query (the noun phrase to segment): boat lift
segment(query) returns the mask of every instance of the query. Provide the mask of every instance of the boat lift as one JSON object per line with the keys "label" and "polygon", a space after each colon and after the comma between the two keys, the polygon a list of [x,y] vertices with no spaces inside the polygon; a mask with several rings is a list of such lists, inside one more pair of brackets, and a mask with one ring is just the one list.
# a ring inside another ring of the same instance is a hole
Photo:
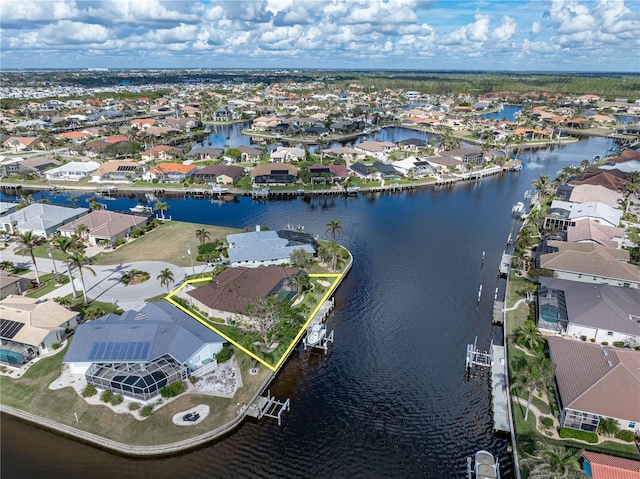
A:
{"label": "boat lift", "polygon": [[473,344],[467,344],[466,361],[467,378],[483,378],[486,368],[491,367],[492,361],[490,352],[493,345],[493,339],[491,342],[490,351],[485,351],[479,350],[477,347],[477,335]]}
{"label": "boat lift", "polygon": [[260,396],[255,399],[247,409],[246,414],[257,419],[259,421],[265,417],[276,419],[278,422],[278,426],[282,426],[282,416],[283,412],[290,412],[290,399],[287,399],[283,402],[279,401],[274,397],[271,394],[269,389],[266,396]]}

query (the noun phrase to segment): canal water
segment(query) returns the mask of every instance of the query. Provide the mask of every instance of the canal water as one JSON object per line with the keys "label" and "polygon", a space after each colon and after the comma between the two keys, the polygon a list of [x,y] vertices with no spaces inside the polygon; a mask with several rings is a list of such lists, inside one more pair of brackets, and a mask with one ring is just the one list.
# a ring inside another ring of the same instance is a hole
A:
{"label": "canal water", "polygon": [[[328,328],[335,331],[335,343],[330,356],[323,357],[300,351],[291,357],[270,387],[277,398],[291,398],[292,411],[284,429],[271,422],[261,425],[247,423],[225,439],[191,452],[166,459],[138,460],[124,458],[77,443],[8,418],[2,417],[1,454],[3,478],[169,477],[182,478],[276,477],[280,478],[333,477],[375,478],[398,477],[453,478],[465,476],[466,457],[483,448],[499,455],[504,478],[513,477],[513,466],[506,451],[508,440],[493,436],[488,380],[467,382],[464,369],[465,347],[477,337],[479,346],[487,349],[491,340],[501,341],[502,329],[491,326],[493,292],[497,284],[497,268],[509,234],[517,224],[510,216],[511,209],[540,174],[553,175],[563,167],[608,151],[613,145],[609,139],[590,138],[568,146],[525,153],[523,171],[450,186],[350,198],[338,197],[258,201],[245,197],[221,204],[199,198],[166,198],[173,219],[245,228],[258,224],[280,229],[288,224],[305,225],[305,230],[324,236],[327,222],[338,219],[345,228],[339,240],[354,253],[354,266],[336,294],[336,308],[328,320]],[[144,197],[123,197],[109,202],[109,209],[128,209]],[[484,292],[479,305],[476,297],[481,284]],[[65,202],[65,196],[48,196],[56,202]]]}

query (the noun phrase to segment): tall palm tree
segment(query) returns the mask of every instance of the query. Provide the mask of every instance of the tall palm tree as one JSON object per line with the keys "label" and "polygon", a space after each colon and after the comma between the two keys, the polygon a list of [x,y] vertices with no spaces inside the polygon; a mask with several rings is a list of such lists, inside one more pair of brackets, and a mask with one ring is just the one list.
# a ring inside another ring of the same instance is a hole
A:
{"label": "tall palm tree", "polygon": [[161,213],[162,220],[166,219],[165,218],[165,212],[169,209],[169,205],[165,202],[160,201],[156,203],[155,203],[153,207],[154,212],[155,211],[160,211]]}
{"label": "tall palm tree", "polygon": [[195,233],[196,236],[199,240],[201,245],[203,245],[206,241],[210,239],[210,232],[207,230],[203,228],[199,229],[197,229]]}
{"label": "tall palm tree", "polygon": [[34,248],[41,245],[45,243],[45,238],[41,236],[34,234],[33,231],[27,231],[23,233],[18,235],[17,240],[19,244],[23,246],[23,257],[26,249],[29,253],[34,267],[36,278],[37,283],[40,284],[39,274],[35,257],[34,252]]}
{"label": "tall palm tree", "polygon": [[529,479],[565,478],[563,479],[583,478],[587,477],[581,469],[579,461],[582,451],[554,445],[540,441],[535,442],[535,450],[533,454],[529,454],[521,460],[521,464],[527,468],[529,472]]}
{"label": "tall palm tree", "polygon": [[544,344],[544,339],[538,327],[534,321],[525,321],[524,325],[518,330],[517,335],[517,342],[524,345],[531,351],[536,351],[541,344]]}
{"label": "tall palm tree", "polygon": [[330,222],[326,224],[327,227],[326,232],[330,234],[332,238],[332,239],[336,240],[335,239],[336,234],[340,235],[342,232],[343,228],[339,220],[331,220]]}
{"label": "tall palm tree", "polygon": [[332,269],[334,272],[337,270],[338,258],[340,254],[341,250],[339,244],[334,241],[333,241],[329,243],[328,248],[330,254],[332,258]]}
{"label": "tall palm tree", "polygon": [[55,248],[63,253],[64,257],[64,261],[67,266],[67,270],[70,282],[72,289],[73,298],[76,299],[77,297],[77,291],[76,291],[71,272],[71,267],[68,260],[68,254],[73,251],[78,249],[77,239],[63,236],[58,236],[51,241],[51,243]]}
{"label": "tall palm tree", "polygon": [[67,255],[67,259],[71,268],[76,268],[78,271],[81,280],[81,284],[83,293],[84,303],[85,307],[88,303],[88,299],[87,297],[86,286],[84,280],[83,270],[86,270],[90,272],[95,276],[96,274],[94,270],[89,266],[93,263],[93,258],[85,256],[84,252],[72,251]]}
{"label": "tall palm tree", "polygon": [[548,186],[548,182],[550,177],[549,175],[540,175],[538,179],[536,180],[532,180],[532,184],[540,193],[543,197],[546,194]]}
{"label": "tall palm tree", "polygon": [[168,268],[166,268],[162,270],[161,271],[157,278],[160,282],[161,287],[166,285],[167,289],[167,293],[169,290],[169,286],[170,284],[175,282],[173,272]]}
{"label": "tall palm tree", "polygon": [[554,370],[554,364],[542,355],[538,355],[532,358],[522,358],[517,362],[516,366],[513,370],[514,376],[511,382],[511,388],[522,391],[529,393],[524,420],[527,421],[530,406],[533,395],[536,390],[546,391],[553,378]]}
{"label": "tall palm tree", "polygon": [[620,430],[619,424],[617,420],[612,418],[607,418],[604,417],[600,418],[597,430],[598,433],[605,436],[615,436]]}

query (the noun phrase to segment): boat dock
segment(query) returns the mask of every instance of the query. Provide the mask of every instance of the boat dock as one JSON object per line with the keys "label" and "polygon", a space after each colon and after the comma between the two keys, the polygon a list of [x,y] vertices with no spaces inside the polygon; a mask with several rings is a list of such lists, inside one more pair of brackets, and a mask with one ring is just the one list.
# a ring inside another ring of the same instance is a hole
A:
{"label": "boat dock", "polygon": [[334,306],[334,300],[333,297],[325,301],[316,313],[308,325],[303,343],[304,350],[311,347],[323,349],[325,354],[327,354],[330,342],[332,345],[334,341],[334,331],[327,332],[324,323]]}
{"label": "boat dock", "polygon": [[274,397],[272,396],[270,391],[268,391],[266,396],[258,396],[246,409],[246,415],[255,418],[259,421],[265,417],[276,419],[280,427],[282,424],[282,413],[290,411],[290,398],[283,402],[279,401]]}
{"label": "boat dock", "polygon": [[508,254],[505,252],[503,252],[499,268],[499,273],[500,277],[506,278],[510,270],[511,264],[512,255]]}
{"label": "boat dock", "polygon": [[503,325],[504,321],[504,314],[505,302],[495,300],[493,307],[493,317],[492,322],[496,325]]}
{"label": "boat dock", "polygon": [[504,432],[511,433],[508,406],[508,395],[506,378],[507,374],[507,366],[505,358],[505,350],[504,346],[492,345],[490,350],[491,360],[491,376],[492,398],[493,425],[494,432]]}

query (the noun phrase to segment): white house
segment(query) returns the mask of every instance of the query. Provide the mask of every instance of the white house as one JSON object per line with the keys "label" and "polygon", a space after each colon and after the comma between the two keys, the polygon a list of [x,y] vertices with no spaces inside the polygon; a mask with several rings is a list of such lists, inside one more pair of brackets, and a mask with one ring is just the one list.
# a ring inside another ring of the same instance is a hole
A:
{"label": "white house", "polygon": [[36,235],[48,238],[56,232],[59,227],[80,217],[88,213],[89,209],[80,207],[74,208],[66,207],[43,203],[34,203],[26,207],[0,217],[0,226],[5,233],[13,234],[17,233],[22,234],[27,231],[31,231]]}
{"label": "white house", "polygon": [[45,171],[46,179],[52,181],[58,180],[67,181],[79,181],[92,175],[92,173],[96,171],[100,165],[100,163],[95,161],[88,161],[84,162],[78,161],[72,161],[55,168]]}
{"label": "white house", "polygon": [[229,263],[233,267],[242,266],[252,268],[256,268],[260,266],[290,264],[290,254],[297,249],[302,249],[311,254],[315,254],[317,250],[317,244],[311,235],[298,233],[298,241],[286,235],[295,233],[287,231],[259,231],[227,235]]}

